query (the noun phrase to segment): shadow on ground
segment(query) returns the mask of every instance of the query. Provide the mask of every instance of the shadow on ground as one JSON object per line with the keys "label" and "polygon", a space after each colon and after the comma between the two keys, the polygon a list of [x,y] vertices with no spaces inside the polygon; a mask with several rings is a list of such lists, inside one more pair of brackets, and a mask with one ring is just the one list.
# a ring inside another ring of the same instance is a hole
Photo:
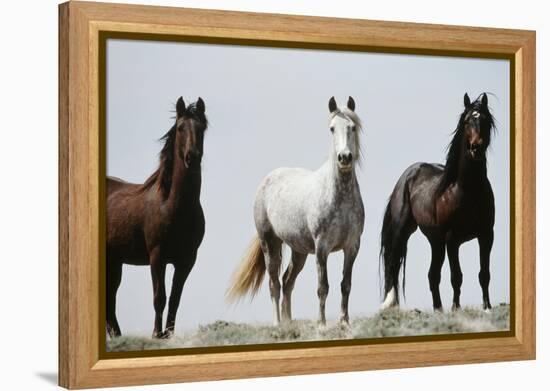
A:
{"label": "shadow on ground", "polygon": [[46,382],[51,384],[53,385],[57,385],[58,383],[58,376],[57,372],[39,372],[41,373],[36,373],[36,376],[40,378]]}

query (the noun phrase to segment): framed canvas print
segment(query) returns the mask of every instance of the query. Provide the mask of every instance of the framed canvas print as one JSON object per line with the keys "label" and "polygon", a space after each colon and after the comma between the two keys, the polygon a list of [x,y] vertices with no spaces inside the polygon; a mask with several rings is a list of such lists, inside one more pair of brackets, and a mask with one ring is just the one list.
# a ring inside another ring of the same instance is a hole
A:
{"label": "framed canvas print", "polygon": [[527,31],[79,2],[69,2],[59,6],[60,154],[60,317],[59,380],[65,388],[82,388],[512,360],[535,358],[535,32]]}

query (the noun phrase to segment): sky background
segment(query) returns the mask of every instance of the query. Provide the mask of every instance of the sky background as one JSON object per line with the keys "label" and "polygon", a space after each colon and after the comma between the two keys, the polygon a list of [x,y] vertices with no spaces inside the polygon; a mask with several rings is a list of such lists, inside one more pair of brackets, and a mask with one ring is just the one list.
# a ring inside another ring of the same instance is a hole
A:
{"label": "sky background", "polygon": [[[489,104],[497,121],[497,131],[488,154],[488,170],[496,201],[495,239],[491,259],[491,278],[490,291],[492,303],[509,302],[509,62],[504,60],[475,59],[294,49],[117,40],[107,42],[107,174],[140,184],[158,167],[159,139],[173,125],[174,105],[180,95],[187,104],[202,96],[210,124],[205,138],[201,200],[206,220],[206,233],[195,265],[184,288],[176,325],[176,332],[184,332],[219,319],[244,322],[272,322],[272,313],[267,278],[254,302],[246,299],[237,305],[226,304],[224,296],[230,278],[255,232],[252,207],[256,190],[262,179],[272,170],[279,167],[303,167],[314,171],[326,160],[332,140],[328,125],[328,100],[333,94],[340,105],[345,105],[348,95],[355,97],[356,109],[364,124],[362,142],[364,161],[357,173],[365,207],[366,221],[360,249],[354,268],[349,308],[351,317],[377,312],[381,299],[378,269],[379,238],[384,208],[398,178],[407,167],[417,161],[444,163],[445,151],[463,108],[463,93],[468,92],[473,101],[482,91],[491,92]],[[149,267],[124,265],[122,281],[117,297],[117,315],[123,333],[151,334],[154,318],[152,286]],[[432,303],[427,277],[430,261],[430,247],[425,237],[418,231],[409,239],[406,300],[400,304],[405,308],[431,309]],[[315,256],[310,255],[297,281],[293,295],[293,317],[316,319],[318,308]],[[461,298],[462,305],[481,306],[481,291],[478,281],[479,262],[477,241],[471,241],[461,246],[460,257],[464,279]],[[329,256],[328,269],[330,289],[326,308],[329,321],[339,318],[342,253],[334,253]],[[442,270],[441,292],[444,309],[450,310],[452,293],[447,259]],[[173,269],[169,265],[166,278],[168,295]],[[284,265],[288,263],[289,249],[284,252]]]}

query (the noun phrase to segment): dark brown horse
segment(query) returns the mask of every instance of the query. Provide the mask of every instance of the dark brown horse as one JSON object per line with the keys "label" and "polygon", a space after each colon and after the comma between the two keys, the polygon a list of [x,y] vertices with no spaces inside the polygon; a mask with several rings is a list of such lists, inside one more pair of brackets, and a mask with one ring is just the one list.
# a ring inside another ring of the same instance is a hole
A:
{"label": "dark brown horse", "polygon": [[[187,108],[181,96],[176,105],[177,116],[174,125],[162,138],[164,145],[161,151],[159,168],[142,184],[131,184],[115,178],[107,178],[107,281],[106,326],[108,334],[112,337],[121,335],[115,312],[117,290],[121,281],[123,263],[135,265],[150,265],[153,287],[155,316],[153,338],[167,338],[173,335],[177,310],[184,284],[195,262],[198,248],[202,241],[205,229],[204,215],[200,202],[201,176],[201,164],[204,134],[207,127],[204,101],[200,98]],[[162,331],[163,315],[166,303],[165,273],[168,262],[174,265],[174,271],[165,332]]]}
{"label": "dark brown horse", "polygon": [[445,257],[445,249],[449,259],[453,292],[453,309],[460,309],[460,291],[463,278],[459,261],[459,248],[462,243],[477,238],[479,244],[480,264],[479,281],[482,291],[484,309],[490,309],[489,288],[490,273],[489,266],[495,216],[494,196],[487,175],[486,151],[490,144],[494,121],[488,107],[488,96],[484,93],[472,103],[468,95],[464,94],[464,108],[449,146],[445,165],[418,163],[411,166],[402,174],[391,195],[384,216],[381,237],[381,257],[385,278],[385,299],[382,309],[399,303],[398,281],[401,265],[403,265],[403,291],[405,286],[405,267],[408,239],[418,226],[431,245],[431,264],[428,275],[434,310],[442,310],[442,304],[439,289],[441,270]]}

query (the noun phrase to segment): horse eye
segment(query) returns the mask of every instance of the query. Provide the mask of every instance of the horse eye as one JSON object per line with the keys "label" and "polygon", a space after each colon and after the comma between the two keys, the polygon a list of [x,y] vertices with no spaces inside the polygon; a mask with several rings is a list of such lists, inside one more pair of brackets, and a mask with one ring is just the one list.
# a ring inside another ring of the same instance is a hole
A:
{"label": "horse eye", "polygon": [[334,127],[330,127],[330,131],[333,132],[334,132]]}
{"label": "horse eye", "polygon": [[351,130],[354,131],[356,130],[356,127],[355,126],[351,126]]}

